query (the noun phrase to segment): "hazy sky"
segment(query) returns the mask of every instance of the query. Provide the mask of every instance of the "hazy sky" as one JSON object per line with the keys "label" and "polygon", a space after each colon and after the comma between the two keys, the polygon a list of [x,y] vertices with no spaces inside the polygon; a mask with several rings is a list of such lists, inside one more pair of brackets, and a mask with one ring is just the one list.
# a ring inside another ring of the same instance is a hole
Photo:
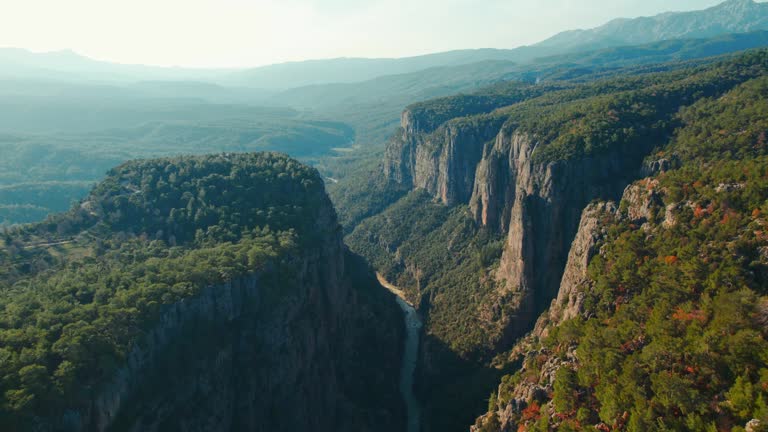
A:
{"label": "hazy sky", "polygon": [[0,46],[25,48],[37,51],[70,49],[97,59],[128,63],[206,67],[253,66],[284,61],[348,56],[377,57],[400,57],[454,49],[487,47],[510,48],[539,41],[565,29],[594,27],[616,17],[632,17],[655,14],[666,11],[699,9],[717,4],[721,0],[0,0]]}

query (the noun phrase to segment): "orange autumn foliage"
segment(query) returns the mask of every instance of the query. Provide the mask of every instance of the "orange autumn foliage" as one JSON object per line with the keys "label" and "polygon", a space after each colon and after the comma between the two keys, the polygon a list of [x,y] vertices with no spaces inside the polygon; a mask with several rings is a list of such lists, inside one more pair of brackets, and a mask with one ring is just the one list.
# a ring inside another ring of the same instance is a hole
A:
{"label": "orange autumn foliage", "polygon": [[706,322],[706,316],[703,310],[693,310],[689,312],[684,311],[682,308],[678,308],[672,316],[673,319],[680,321],[687,321],[685,322],[696,321],[702,323]]}
{"label": "orange autumn foliage", "polygon": [[526,421],[529,420],[534,420],[540,418],[540,406],[535,402],[533,402],[522,411],[522,419]]}
{"label": "orange autumn foliage", "polygon": [[723,216],[720,222],[720,224],[721,224],[725,225],[733,219],[739,216],[738,215],[735,211],[729,209]]}

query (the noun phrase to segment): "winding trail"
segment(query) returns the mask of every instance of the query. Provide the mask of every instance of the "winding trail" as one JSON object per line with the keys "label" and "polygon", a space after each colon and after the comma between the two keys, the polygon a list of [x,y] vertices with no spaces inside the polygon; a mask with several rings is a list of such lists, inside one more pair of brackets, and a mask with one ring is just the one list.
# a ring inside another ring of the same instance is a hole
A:
{"label": "winding trail", "polygon": [[415,308],[406,300],[405,293],[399,288],[391,284],[380,274],[376,273],[379,283],[391,292],[396,295],[396,300],[399,306],[404,313],[404,317],[406,329],[406,337],[401,368],[400,383],[400,391],[406,406],[407,418],[407,432],[419,432],[420,428],[420,406],[413,389],[415,374],[418,358],[418,351],[422,322]]}

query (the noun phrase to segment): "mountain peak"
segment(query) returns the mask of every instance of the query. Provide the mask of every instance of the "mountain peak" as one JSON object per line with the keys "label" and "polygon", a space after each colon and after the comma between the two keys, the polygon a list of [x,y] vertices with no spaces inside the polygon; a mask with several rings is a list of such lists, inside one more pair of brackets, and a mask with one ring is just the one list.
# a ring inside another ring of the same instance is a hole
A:
{"label": "mountain peak", "polygon": [[751,8],[759,5],[753,0],[727,0],[713,8],[722,9],[745,8]]}
{"label": "mountain peak", "polygon": [[729,33],[743,33],[768,29],[768,3],[751,0],[727,0],[717,5],[703,10],[680,12],[669,12],[650,17],[630,19],[615,19],[604,25],[593,29],[564,32],[538,44],[539,46],[554,47],[562,49],[597,49],[625,45],[636,45],[674,39],[691,38],[706,38]]}

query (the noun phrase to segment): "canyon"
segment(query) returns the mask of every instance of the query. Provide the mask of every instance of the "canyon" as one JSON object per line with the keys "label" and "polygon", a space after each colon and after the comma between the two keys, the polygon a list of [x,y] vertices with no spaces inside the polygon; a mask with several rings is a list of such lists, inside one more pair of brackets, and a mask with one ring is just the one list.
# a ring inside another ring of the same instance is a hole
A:
{"label": "canyon", "polygon": [[[746,0],[730,0],[706,11],[613,22],[598,29],[560,34],[548,43],[579,42],[558,58],[528,59],[548,42],[516,51],[526,63],[495,61],[449,65],[365,81],[332,84],[310,73],[299,81],[315,85],[281,90],[268,98],[296,108],[223,107],[212,102],[245,100],[226,91],[200,110],[200,122],[176,123],[184,109],[157,124],[108,132],[119,146],[94,132],[87,151],[47,146],[48,137],[7,137],[7,154],[25,154],[4,164],[16,186],[0,186],[0,200],[30,199],[0,210],[0,429],[12,432],[215,431],[496,432],[708,430],[768,431],[768,200],[768,50],[738,51],[766,44],[767,31],[731,36],[721,32],[765,29],[766,5]],[[54,178],[71,183],[38,185],[21,181],[55,167]],[[305,159],[270,152],[246,153],[275,146]],[[223,152],[204,156],[166,156],[215,150]],[[472,59],[490,50],[449,54]],[[73,142],[92,135],[81,132],[65,136]],[[347,60],[329,62],[337,75]],[[383,61],[367,63],[364,79]],[[10,226],[5,221],[39,221]]]}
{"label": "canyon", "polygon": [[[281,155],[266,153],[196,157],[133,162],[116,168],[104,182],[94,188],[86,203],[51,221],[68,241],[30,241],[34,248],[20,248],[16,261],[4,260],[11,277],[45,286],[49,272],[31,272],[22,266],[28,261],[47,259],[63,273],[72,265],[69,278],[89,292],[66,303],[73,313],[61,312],[41,346],[49,358],[60,363],[56,370],[70,369],[72,378],[64,382],[64,373],[38,377],[58,389],[51,394],[46,387],[30,386],[21,392],[45,391],[50,402],[33,411],[19,405],[13,416],[0,416],[4,431],[74,432],[97,431],[294,431],[299,430],[384,431],[405,429],[406,411],[398,385],[406,331],[399,309],[362,258],[351,253],[344,244],[334,210],[317,172]],[[207,241],[189,240],[191,232],[203,237],[203,228],[193,229],[178,214],[192,195],[179,190],[200,191],[199,184],[213,181],[223,190],[240,189],[236,200],[213,192],[206,205],[209,212],[222,211],[217,217],[197,218],[192,223],[207,227]],[[64,292],[30,303],[21,297],[19,304],[43,305],[69,296],[58,281],[51,286]],[[279,216],[260,215],[252,202],[283,208]],[[242,219],[231,219],[225,230],[220,224],[239,205],[244,209]],[[48,229],[32,226],[25,236],[50,236]],[[155,254],[151,259],[135,262],[124,253]],[[176,245],[171,252],[161,239],[165,236]],[[78,312],[98,307],[101,315]],[[17,296],[33,296],[36,291],[23,291]],[[92,256],[98,247],[104,252],[97,259]],[[259,227],[258,217],[273,229]],[[156,279],[154,283],[139,280],[144,276]],[[108,319],[120,319],[124,324],[109,323]],[[210,267],[210,259],[224,260]],[[157,233],[147,242],[147,231]],[[130,275],[121,271],[134,265]],[[42,372],[37,365],[26,367]]]}
{"label": "canyon", "polygon": [[[408,107],[401,115],[401,126],[386,146],[380,171],[391,188],[411,191],[381,213],[361,222],[347,238],[348,244],[400,288],[425,319],[415,386],[423,407],[423,431],[461,430],[458,425],[495,386],[484,384],[521,368],[516,356],[532,345],[520,341],[544,339],[561,323],[583,316],[583,300],[588,284],[587,266],[597,252],[595,246],[606,234],[602,227],[630,219],[637,226],[657,216],[658,197],[632,185],[638,179],[663,175],[681,167],[678,153],[664,151],[679,124],[679,111],[699,100],[715,99],[760,75],[766,66],[763,59],[747,56],[698,67],[667,70],[656,75],[650,72],[563,87],[516,89],[518,97],[510,99],[508,91],[496,100],[482,95],[445,98]],[[508,419],[504,430],[513,430],[526,401],[550,391],[551,387],[521,387],[518,398],[504,400],[517,415]],[[548,373],[552,383],[555,371],[573,363],[554,361],[540,373]],[[625,203],[628,219],[617,217],[618,202]]]}
{"label": "canyon", "polygon": [[403,291],[385,280],[382,275],[377,273],[377,279],[380,284],[396,296],[396,302],[403,312],[406,331],[405,344],[402,360],[400,382],[400,391],[406,406],[407,414],[407,432],[419,432],[421,423],[419,402],[414,392],[415,374],[418,360],[419,340],[421,336],[422,323],[417,311],[407,300]]}

